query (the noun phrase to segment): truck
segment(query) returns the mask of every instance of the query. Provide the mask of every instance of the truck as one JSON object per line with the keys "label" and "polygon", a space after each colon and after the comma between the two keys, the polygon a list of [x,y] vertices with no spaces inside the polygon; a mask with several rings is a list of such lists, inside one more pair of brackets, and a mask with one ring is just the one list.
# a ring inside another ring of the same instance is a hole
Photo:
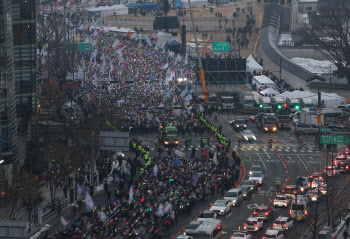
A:
{"label": "truck", "polygon": [[165,146],[177,146],[179,143],[178,135],[178,131],[176,127],[174,126],[165,126],[165,127],[161,125],[158,129],[158,133],[157,135],[159,142],[163,144]]}
{"label": "truck", "polygon": [[289,98],[289,96],[286,100],[287,103],[289,108],[290,108],[291,112],[295,112],[300,110],[300,103],[298,98]]}
{"label": "truck", "polygon": [[234,109],[234,97],[232,96],[219,96],[218,98],[218,102],[220,106],[221,106],[223,110],[227,110]]}
{"label": "truck", "polygon": [[[299,123],[305,124],[318,125],[317,123],[317,119],[316,110],[315,108],[305,108],[300,111],[300,118]],[[324,125],[324,116],[322,113],[321,118],[321,125]]]}
{"label": "truck", "polygon": [[276,132],[277,130],[277,119],[275,114],[273,113],[259,113],[256,117],[256,124],[259,129],[261,129],[262,132]]}
{"label": "truck", "polygon": [[260,96],[259,101],[259,108],[263,108],[266,109],[271,108],[271,104],[270,99],[269,97]]}
{"label": "truck", "polygon": [[290,114],[287,112],[280,110],[283,112],[278,112],[277,117],[277,125],[279,129],[290,129],[292,123],[292,119]]}
{"label": "truck", "polygon": [[239,102],[240,106],[242,106],[244,108],[253,108],[254,106],[254,101],[253,94],[250,92],[241,92],[239,95]]}
{"label": "truck", "polygon": [[282,108],[282,104],[284,101],[284,97],[276,96],[270,96],[270,100],[271,104],[274,109],[280,109]]}
{"label": "truck", "polygon": [[313,107],[312,98],[301,98],[300,101],[300,106],[303,108],[311,108]]}

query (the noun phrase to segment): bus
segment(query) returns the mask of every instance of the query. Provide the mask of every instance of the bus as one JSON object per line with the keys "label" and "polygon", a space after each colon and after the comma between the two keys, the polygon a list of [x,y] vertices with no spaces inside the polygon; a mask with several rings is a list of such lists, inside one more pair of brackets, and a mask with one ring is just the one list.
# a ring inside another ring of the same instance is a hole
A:
{"label": "bus", "polygon": [[334,109],[324,108],[322,111],[322,113],[324,117],[324,125],[327,125],[333,123],[342,123],[343,121],[343,111],[340,109]]}
{"label": "bus", "polygon": [[205,221],[198,227],[193,235],[193,238],[196,239],[217,239],[221,238],[222,234],[222,224],[221,220],[215,219],[210,219]]}

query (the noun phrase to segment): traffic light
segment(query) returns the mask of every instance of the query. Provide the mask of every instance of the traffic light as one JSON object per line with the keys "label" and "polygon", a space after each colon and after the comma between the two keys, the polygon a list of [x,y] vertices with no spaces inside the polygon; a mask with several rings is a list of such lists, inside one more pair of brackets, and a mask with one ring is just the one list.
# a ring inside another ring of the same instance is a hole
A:
{"label": "traffic light", "polygon": [[282,109],[282,105],[280,104],[278,104],[277,107],[277,109]]}
{"label": "traffic light", "polygon": [[294,108],[296,110],[300,110],[300,106],[299,105],[295,105]]}
{"label": "traffic light", "polygon": [[259,108],[263,108],[263,104],[259,104]]}

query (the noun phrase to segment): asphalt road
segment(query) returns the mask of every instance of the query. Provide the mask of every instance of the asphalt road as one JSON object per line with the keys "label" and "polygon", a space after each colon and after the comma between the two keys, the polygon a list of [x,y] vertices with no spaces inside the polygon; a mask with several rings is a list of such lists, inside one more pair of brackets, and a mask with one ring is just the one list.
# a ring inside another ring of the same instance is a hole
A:
{"label": "asphalt road", "polygon": [[[267,144],[270,134],[264,133],[257,129],[254,123],[248,123],[248,129],[252,130],[256,135],[257,139],[255,143],[242,143],[238,147],[238,137],[240,133],[233,130],[229,122],[240,115],[219,115],[219,122],[215,122],[214,117],[212,117],[213,124],[217,126],[222,125],[222,132],[227,139],[231,138],[231,147],[238,151],[242,158],[247,172],[253,164],[261,165],[264,170],[265,179],[264,184],[260,187],[258,192],[238,207],[232,208],[231,212],[224,216],[218,218],[222,220],[223,230],[223,238],[229,238],[233,230],[237,230],[239,227],[243,228],[244,221],[250,216],[257,205],[268,205],[269,198],[272,202],[275,196],[275,178],[281,178],[283,183],[290,176],[290,184],[293,184],[295,176],[306,176],[315,171],[318,171],[325,166],[327,154],[321,151],[316,151],[315,141],[314,137],[304,137],[299,139],[307,146],[302,149],[298,149],[298,142],[295,136],[294,129],[281,131],[271,134],[274,140],[273,148],[271,149]],[[212,203],[223,196],[218,194],[206,201],[199,202],[191,211],[191,212],[180,217],[178,223],[173,224],[169,231],[164,233],[163,238],[170,238],[179,234],[182,226],[184,227],[189,224],[190,220],[195,220],[199,213],[209,208],[210,202]],[[300,235],[311,234],[308,228],[308,223],[296,223],[294,229],[286,234],[286,238],[299,238]],[[158,155],[155,145],[157,141],[156,134],[138,135],[137,137],[150,147],[150,157]],[[341,195],[339,192],[344,185],[350,178],[348,175],[343,175],[335,179],[334,186],[334,195]],[[96,206],[103,205],[106,199],[104,192],[99,192],[93,198]],[[288,209],[274,209],[274,219],[280,216],[288,216]],[[200,138],[193,135],[191,149],[193,145],[197,150],[196,154],[199,156],[200,142]],[[263,230],[259,233],[254,234],[254,238],[259,238],[272,224],[274,220],[272,219],[264,224]],[[49,223],[52,224],[50,232],[55,231],[60,225],[59,218]],[[180,136],[180,143],[179,148],[188,155],[192,151],[184,151],[184,143],[186,136],[182,139]],[[63,214],[67,221],[72,220],[73,215],[70,210]],[[214,151],[215,144],[213,139],[211,139],[209,148]],[[324,199],[320,204],[320,208],[324,209],[326,204]],[[325,213],[323,213],[320,225],[324,224]],[[245,174],[245,180],[249,176]],[[287,162],[286,166],[283,161]],[[247,118],[250,116],[242,116]],[[341,151],[341,147],[337,150]],[[167,154],[164,150],[163,154]]]}

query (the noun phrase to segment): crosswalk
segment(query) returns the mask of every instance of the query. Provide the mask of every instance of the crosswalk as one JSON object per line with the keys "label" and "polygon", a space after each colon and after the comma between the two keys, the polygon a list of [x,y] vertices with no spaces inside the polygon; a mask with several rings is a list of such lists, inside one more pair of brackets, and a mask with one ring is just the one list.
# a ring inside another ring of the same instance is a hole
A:
{"label": "crosswalk", "polygon": [[[311,153],[315,151],[312,148],[308,147],[303,147],[303,149],[300,149],[296,147],[284,146],[275,146],[272,148],[266,145],[243,145],[239,146],[234,144],[233,149],[235,150],[252,153],[264,153],[264,151],[268,153],[273,152],[275,152],[275,148],[278,153]],[[200,150],[203,148],[199,145],[190,145],[188,149],[189,150],[191,150],[194,146],[196,150]],[[214,151],[216,149],[214,144],[209,146],[210,151]],[[185,146],[181,146],[177,149],[184,150],[185,150]],[[155,151],[157,149],[153,148],[150,148],[151,151]]]}

